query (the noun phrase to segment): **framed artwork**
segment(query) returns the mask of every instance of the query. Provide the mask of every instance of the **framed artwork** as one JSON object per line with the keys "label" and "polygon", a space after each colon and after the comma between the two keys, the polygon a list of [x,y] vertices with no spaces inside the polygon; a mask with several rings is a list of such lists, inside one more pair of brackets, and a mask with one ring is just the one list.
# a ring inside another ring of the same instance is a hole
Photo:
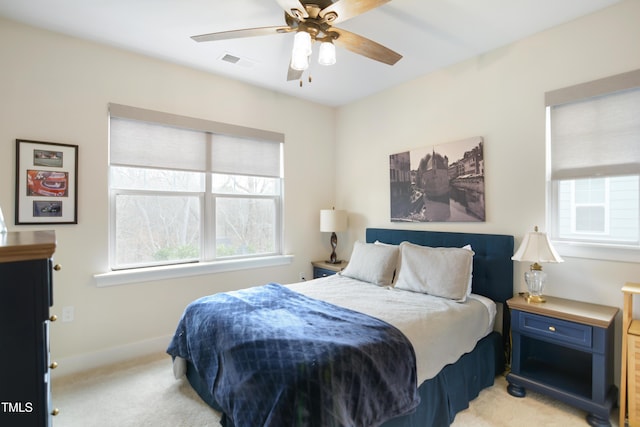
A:
{"label": "framed artwork", "polygon": [[471,137],[463,140],[411,150],[390,155],[390,214],[392,222],[485,222],[484,158],[483,154],[484,142],[482,137]]}
{"label": "framed artwork", "polygon": [[42,142],[17,139],[16,144],[16,186],[15,225],[38,224],[77,224],[78,146],[74,145],[46,142]]}

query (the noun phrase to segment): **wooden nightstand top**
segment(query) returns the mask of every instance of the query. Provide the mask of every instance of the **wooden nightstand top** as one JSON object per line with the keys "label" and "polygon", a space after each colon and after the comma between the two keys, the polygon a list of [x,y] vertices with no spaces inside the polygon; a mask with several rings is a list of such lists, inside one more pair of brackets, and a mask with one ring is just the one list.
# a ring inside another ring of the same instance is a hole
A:
{"label": "wooden nightstand top", "polygon": [[315,267],[326,269],[332,271],[338,272],[343,270],[347,265],[349,263],[346,261],[341,261],[340,263],[334,264],[330,263],[326,261],[313,261],[312,264]]}
{"label": "wooden nightstand top", "polygon": [[640,283],[637,283],[627,282],[621,289],[623,293],[638,294],[640,294]]}
{"label": "wooden nightstand top", "polygon": [[560,319],[589,325],[599,327],[608,327],[614,319],[619,308],[548,296],[545,295],[546,303],[527,303],[523,295],[517,295],[507,301],[508,306],[513,309]]}

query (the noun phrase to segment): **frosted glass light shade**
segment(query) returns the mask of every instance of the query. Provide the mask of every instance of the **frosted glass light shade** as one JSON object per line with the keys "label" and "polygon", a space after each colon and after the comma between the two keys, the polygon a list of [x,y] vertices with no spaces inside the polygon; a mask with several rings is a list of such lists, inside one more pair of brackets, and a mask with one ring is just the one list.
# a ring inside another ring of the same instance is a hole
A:
{"label": "frosted glass light shade", "polygon": [[295,70],[302,71],[307,69],[309,65],[309,57],[303,53],[297,52],[292,53],[291,68]]}
{"label": "frosted glass light shade", "polygon": [[334,65],[336,62],[336,52],[334,44],[331,42],[322,42],[320,46],[319,51],[318,64],[326,66]]}
{"label": "frosted glass light shade", "polygon": [[311,38],[310,34],[305,31],[298,31],[294,37],[293,54],[299,53],[305,56],[309,56],[312,52],[311,43]]}

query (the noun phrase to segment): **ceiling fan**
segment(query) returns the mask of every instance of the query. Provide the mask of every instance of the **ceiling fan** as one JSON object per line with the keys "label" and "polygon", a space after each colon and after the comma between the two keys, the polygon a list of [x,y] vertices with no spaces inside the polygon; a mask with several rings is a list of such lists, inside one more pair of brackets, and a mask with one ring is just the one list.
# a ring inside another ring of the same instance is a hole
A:
{"label": "ceiling fan", "polygon": [[286,26],[275,26],[244,29],[212,33],[193,36],[191,38],[197,42],[203,42],[277,34],[296,33],[287,80],[298,80],[309,65],[309,59],[312,43],[316,41],[320,42],[319,63],[323,65],[332,65],[335,61],[335,45],[345,48],[355,53],[392,66],[403,57],[390,49],[364,37],[333,26],[389,2],[390,0],[327,0],[275,0],[284,9]]}

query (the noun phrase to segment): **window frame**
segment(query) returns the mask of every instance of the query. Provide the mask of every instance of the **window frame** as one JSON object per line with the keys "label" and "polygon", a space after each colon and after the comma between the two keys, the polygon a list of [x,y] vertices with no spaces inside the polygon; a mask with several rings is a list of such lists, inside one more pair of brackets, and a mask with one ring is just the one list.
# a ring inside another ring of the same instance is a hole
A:
{"label": "window frame", "polygon": [[[275,247],[273,252],[266,252],[259,255],[244,255],[218,256],[217,251],[216,242],[210,239],[213,244],[208,247],[213,252],[211,260],[224,260],[248,258],[254,258],[264,256],[276,256],[282,254],[282,238],[276,236],[282,236],[283,221],[282,220],[282,194],[276,195],[252,195],[242,194],[214,193],[212,192],[207,195],[211,198],[212,209],[209,218],[212,222],[210,228],[211,233],[215,235],[216,221],[216,202],[218,198],[266,200],[273,200],[276,219],[274,226]],[[280,180],[280,192],[283,189],[282,180]]]}
{"label": "window frame", "polygon": [[[187,192],[181,191],[171,192],[155,190],[140,190],[114,189],[110,188],[109,207],[110,216],[109,219],[109,266],[111,271],[122,271],[140,268],[149,268],[198,262],[205,262],[209,259],[206,253],[205,235],[207,231],[205,213],[206,211],[205,206],[206,194],[199,192]],[[187,196],[191,197],[196,196],[200,199],[200,226],[201,234],[199,251],[200,255],[199,260],[185,260],[178,262],[173,261],[159,262],[147,265],[138,265],[132,264],[128,266],[114,266],[114,261],[116,258],[116,236],[117,232],[116,219],[116,200],[119,195],[128,196],[159,196],[182,197]]]}
{"label": "window frame", "polygon": [[[238,138],[277,143],[279,148],[279,175],[269,177],[277,179],[278,187],[274,194],[264,195],[259,194],[213,193],[212,176],[218,172],[211,170],[210,164],[204,172],[205,178],[204,191],[162,191],[157,190],[112,188],[109,181],[109,272],[94,275],[97,285],[104,286],[149,280],[159,275],[163,278],[182,277],[205,272],[230,271],[265,266],[286,264],[292,262],[292,257],[283,254],[284,224],[284,196],[283,151],[284,135],[280,133],[255,129],[181,116],[117,104],[109,104],[109,124],[112,117],[148,122],[159,125],[165,125],[204,132],[211,135],[226,135]],[[200,255],[198,260],[190,260],[162,263],[145,266],[133,266],[114,269],[116,245],[116,198],[121,195],[164,196],[197,196],[200,201]],[[216,220],[215,215],[216,201],[218,197],[236,197],[244,199],[266,199],[274,201],[274,251],[252,254],[222,256],[216,255]],[[110,157],[108,165],[110,174],[112,164]],[[244,172],[238,176],[250,176]],[[209,136],[207,144],[212,143]]]}
{"label": "window frame", "polygon": [[[599,96],[613,94],[620,91],[640,88],[640,69],[629,72],[545,93],[546,115],[546,218],[550,237],[557,251],[563,256],[603,260],[640,263],[640,242],[634,245],[598,242],[581,239],[567,239],[559,237],[559,191],[560,181],[566,180],[573,181],[577,178],[552,178],[551,147],[551,106],[580,101]],[[623,175],[638,176],[640,180],[640,173],[636,167],[633,173],[620,173]],[[610,179],[606,180],[608,198],[609,192]],[[570,209],[575,216],[575,202]],[[605,215],[609,214],[610,206],[607,205]],[[572,192],[572,198],[575,198],[575,187]],[[622,165],[621,168],[628,168],[629,165]],[[571,225],[575,230],[575,224]],[[571,185],[575,186],[575,182]]]}

